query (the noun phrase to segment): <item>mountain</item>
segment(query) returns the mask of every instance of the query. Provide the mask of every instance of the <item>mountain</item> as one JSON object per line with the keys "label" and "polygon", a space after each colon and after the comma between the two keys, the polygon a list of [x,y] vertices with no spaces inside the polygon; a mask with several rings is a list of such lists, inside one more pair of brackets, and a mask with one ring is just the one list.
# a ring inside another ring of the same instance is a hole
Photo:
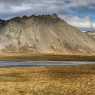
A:
{"label": "mountain", "polygon": [[91,38],[95,39],[95,32],[91,31],[93,32],[90,31],[85,33],[88,34]]}
{"label": "mountain", "polygon": [[28,52],[32,54],[59,54],[66,55],[64,54],[71,55],[76,55],[80,54],[84,55],[91,54],[95,54],[95,41],[87,34],[80,32],[80,30],[72,26],[71,26],[65,22],[66,21],[60,19],[60,18],[55,15],[50,16],[48,15],[42,16],[32,16],[28,17],[26,16],[20,17],[16,17],[12,19],[5,21],[4,20],[1,24],[0,22],[0,51],[1,55],[3,53],[28,53]]}

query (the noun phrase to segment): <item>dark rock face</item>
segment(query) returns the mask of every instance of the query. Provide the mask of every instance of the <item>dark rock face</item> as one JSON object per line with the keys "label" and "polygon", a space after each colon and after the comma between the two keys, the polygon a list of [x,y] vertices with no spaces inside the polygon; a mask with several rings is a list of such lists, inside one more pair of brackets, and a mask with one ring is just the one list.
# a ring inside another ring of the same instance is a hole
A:
{"label": "dark rock face", "polygon": [[0,24],[1,24],[5,23],[5,20],[0,19]]}
{"label": "dark rock face", "polygon": [[47,53],[64,54],[78,54],[83,53],[81,54],[90,53],[95,53],[95,42],[91,37],[84,33],[82,33],[77,29],[67,24],[67,23],[56,16],[55,15],[51,16],[47,15],[48,16],[34,16],[26,17],[28,16],[21,17],[17,17],[7,21],[2,22],[1,20],[0,23],[0,52],[23,52],[40,53]]}

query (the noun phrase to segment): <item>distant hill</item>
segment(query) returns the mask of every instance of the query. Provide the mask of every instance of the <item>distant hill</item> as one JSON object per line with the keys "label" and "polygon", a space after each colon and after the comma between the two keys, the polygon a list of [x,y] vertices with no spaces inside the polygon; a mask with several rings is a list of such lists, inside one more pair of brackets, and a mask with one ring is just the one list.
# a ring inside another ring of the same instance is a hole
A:
{"label": "distant hill", "polygon": [[48,15],[44,16],[32,16],[28,17],[26,16],[22,17],[18,17],[11,19],[7,21],[2,21],[4,22],[0,23],[0,51],[1,53],[14,52],[28,52],[32,54],[39,54],[37,53],[44,54],[64,54],[74,54],[72,55],[81,54],[94,54],[95,52],[95,42],[88,34],[80,32],[80,30],[76,28],[71,26],[68,24],[63,20],[62,20],[55,15],[51,16]]}
{"label": "distant hill", "polygon": [[86,32],[86,34],[88,34],[91,38],[95,39],[95,32]]}

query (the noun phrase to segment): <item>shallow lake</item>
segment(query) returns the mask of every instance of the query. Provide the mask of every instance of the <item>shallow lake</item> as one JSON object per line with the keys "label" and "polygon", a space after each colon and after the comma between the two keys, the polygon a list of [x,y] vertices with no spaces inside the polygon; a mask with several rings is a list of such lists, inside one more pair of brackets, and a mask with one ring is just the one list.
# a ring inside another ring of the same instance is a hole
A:
{"label": "shallow lake", "polygon": [[0,67],[46,67],[59,66],[75,66],[84,65],[93,64],[91,65],[95,64],[95,62],[81,61],[0,61]]}

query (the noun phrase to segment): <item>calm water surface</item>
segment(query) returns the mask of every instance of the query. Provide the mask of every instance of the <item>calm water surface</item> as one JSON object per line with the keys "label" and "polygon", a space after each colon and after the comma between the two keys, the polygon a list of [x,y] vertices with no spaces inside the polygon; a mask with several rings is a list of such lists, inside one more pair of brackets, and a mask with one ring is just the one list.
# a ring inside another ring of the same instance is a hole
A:
{"label": "calm water surface", "polygon": [[47,67],[51,66],[49,67],[54,66],[76,66],[83,65],[86,64],[84,65],[89,64],[93,64],[91,65],[95,64],[95,62],[81,61],[0,61],[0,67]]}

